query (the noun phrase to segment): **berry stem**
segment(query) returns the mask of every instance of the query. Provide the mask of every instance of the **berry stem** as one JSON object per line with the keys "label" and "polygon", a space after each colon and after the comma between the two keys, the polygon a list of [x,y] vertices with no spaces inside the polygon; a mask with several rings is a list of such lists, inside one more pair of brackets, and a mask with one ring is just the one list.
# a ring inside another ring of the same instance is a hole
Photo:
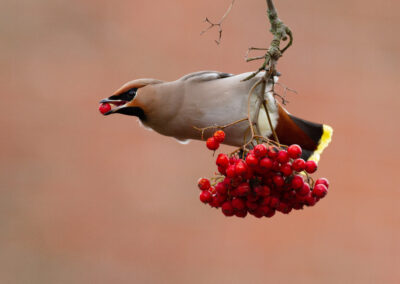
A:
{"label": "berry stem", "polygon": [[280,147],[280,143],[278,137],[274,128],[272,124],[268,108],[267,107],[266,102],[267,101],[263,100],[263,106],[267,115],[268,121],[273,134],[275,140]]}

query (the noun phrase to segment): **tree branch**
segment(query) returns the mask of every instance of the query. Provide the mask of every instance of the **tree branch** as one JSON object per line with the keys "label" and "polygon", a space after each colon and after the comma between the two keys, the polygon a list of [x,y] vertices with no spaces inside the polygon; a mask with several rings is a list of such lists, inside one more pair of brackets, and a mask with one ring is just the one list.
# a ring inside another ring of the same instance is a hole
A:
{"label": "tree branch", "polygon": [[235,0],[232,0],[231,4],[230,5],[218,23],[215,23],[211,22],[206,16],[205,22],[209,24],[209,27],[204,30],[199,34],[202,35],[208,31],[209,30],[215,27],[218,27],[219,36],[217,41],[216,39],[215,42],[219,45],[221,41],[222,37],[222,24],[231,11],[233,7]]}

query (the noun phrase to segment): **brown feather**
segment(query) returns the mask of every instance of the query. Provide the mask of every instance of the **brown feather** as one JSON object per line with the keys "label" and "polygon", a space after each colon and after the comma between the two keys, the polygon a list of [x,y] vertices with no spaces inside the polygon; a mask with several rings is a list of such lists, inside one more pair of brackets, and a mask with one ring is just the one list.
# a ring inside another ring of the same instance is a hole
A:
{"label": "brown feather", "polygon": [[[312,140],[290,117],[286,111],[279,105],[278,109],[279,117],[277,126],[275,130],[277,135],[279,138],[281,144],[287,145],[296,144],[300,145],[303,149],[312,150],[317,149],[317,143]],[[272,139],[274,137],[269,137]]]}

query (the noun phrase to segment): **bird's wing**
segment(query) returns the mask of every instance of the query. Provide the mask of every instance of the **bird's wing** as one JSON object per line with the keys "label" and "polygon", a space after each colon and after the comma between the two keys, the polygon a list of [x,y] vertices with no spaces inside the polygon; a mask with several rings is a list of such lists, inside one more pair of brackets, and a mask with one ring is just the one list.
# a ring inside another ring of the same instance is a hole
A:
{"label": "bird's wing", "polygon": [[199,71],[201,72],[196,72],[188,74],[180,78],[179,81],[189,81],[187,80],[194,81],[209,81],[234,76],[233,74],[215,71]]}

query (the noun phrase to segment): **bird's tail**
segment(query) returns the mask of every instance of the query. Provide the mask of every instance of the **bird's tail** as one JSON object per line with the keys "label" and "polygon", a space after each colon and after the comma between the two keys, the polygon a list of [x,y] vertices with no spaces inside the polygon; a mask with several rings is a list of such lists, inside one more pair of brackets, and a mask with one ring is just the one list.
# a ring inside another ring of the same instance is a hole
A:
{"label": "bird's tail", "polygon": [[333,133],[333,129],[328,125],[310,122],[296,117],[286,112],[285,110],[281,109],[278,124],[276,128],[276,132],[281,143],[286,145],[297,144],[301,146],[303,150],[302,158],[305,160],[311,160],[318,162],[322,153],[331,141]]}

